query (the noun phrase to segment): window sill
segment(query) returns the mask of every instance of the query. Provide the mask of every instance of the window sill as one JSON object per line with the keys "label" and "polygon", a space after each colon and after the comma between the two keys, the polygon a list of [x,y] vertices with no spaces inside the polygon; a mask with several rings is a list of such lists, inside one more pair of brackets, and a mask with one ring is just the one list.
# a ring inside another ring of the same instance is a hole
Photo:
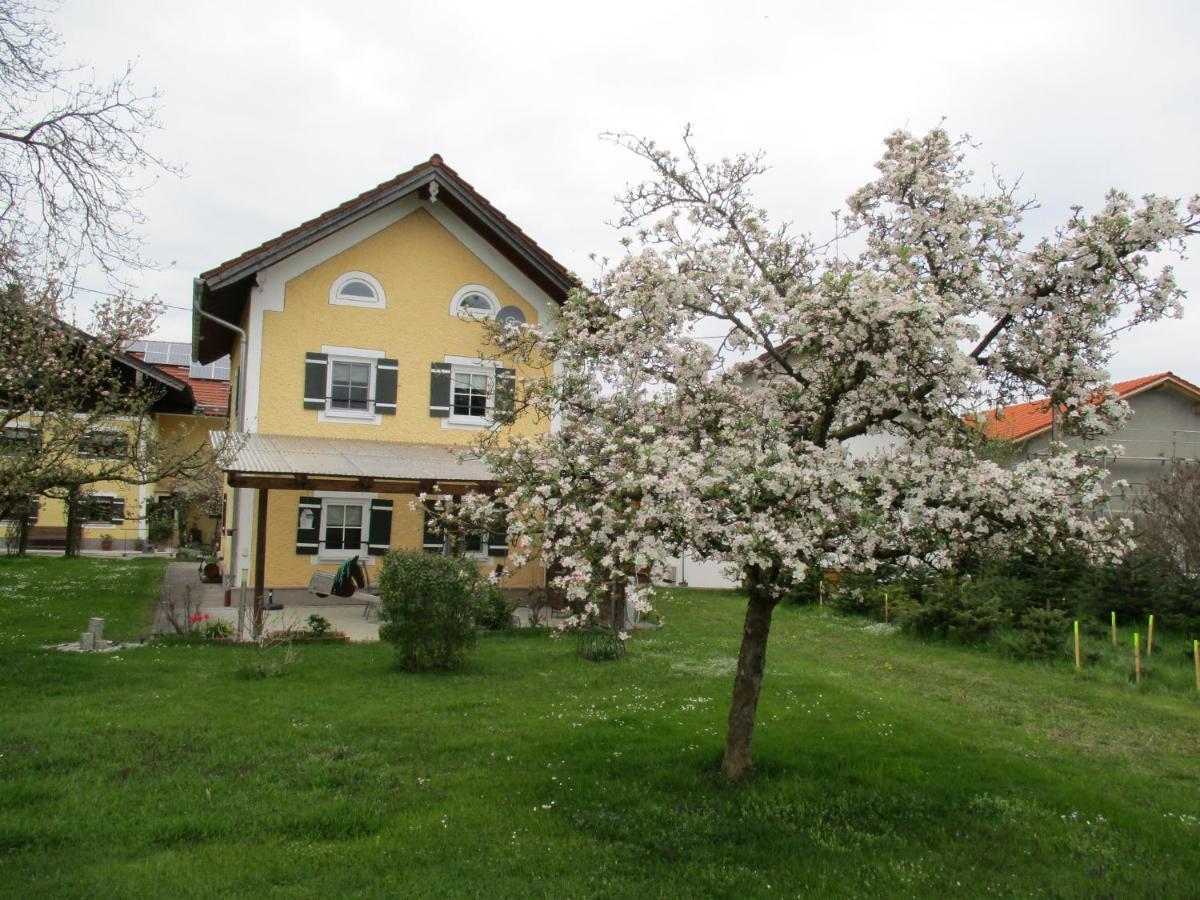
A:
{"label": "window sill", "polygon": [[494,424],[492,418],[462,417],[457,417],[451,416],[442,420],[442,427],[451,429],[482,430],[490,427]]}
{"label": "window sill", "polygon": [[382,425],[382,416],[378,414],[362,414],[335,412],[328,410],[318,410],[318,422],[327,423],[368,425]]}
{"label": "window sill", "polygon": [[317,565],[340,564],[357,555],[359,565],[368,566],[375,566],[375,557],[368,556],[365,548],[361,551],[351,551],[343,555],[331,555],[340,551],[319,551],[317,555],[309,555],[310,565]]}

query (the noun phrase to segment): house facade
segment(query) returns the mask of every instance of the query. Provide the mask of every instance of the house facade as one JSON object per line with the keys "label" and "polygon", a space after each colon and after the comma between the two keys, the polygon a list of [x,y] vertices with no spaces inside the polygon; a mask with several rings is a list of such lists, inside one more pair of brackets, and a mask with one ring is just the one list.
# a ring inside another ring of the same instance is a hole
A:
{"label": "house facade", "polygon": [[[1138,497],[1152,481],[1162,476],[1171,464],[1185,460],[1200,460],[1200,387],[1169,371],[1115,383],[1112,389],[1129,404],[1131,413],[1122,426],[1102,439],[1087,444],[1115,448],[1112,456],[1107,458],[1108,483],[1120,480],[1128,483],[1127,490],[1114,494],[1109,506],[1112,513],[1128,513],[1136,510]],[[1020,458],[1033,458],[1049,454],[1052,424],[1049,404],[1044,399],[989,411],[981,425],[990,438],[1013,442]],[[1068,445],[1083,446],[1079,438],[1066,438]]]}
{"label": "house facade", "polygon": [[[150,382],[159,396],[146,419],[135,421],[118,417],[94,422],[79,437],[74,463],[84,470],[109,476],[83,485],[80,549],[137,552],[150,545],[169,546],[176,543],[176,531],[160,538],[151,534],[151,515],[155,504],[173,496],[176,479],[142,482],[137,472],[124,466],[139,441],[153,441],[173,458],[190,459],[209,441],[211,432],[225,430],[229,378],[188,365],[188,345],[163,342],[138,342],[112,358],[112,365],[129,384]],[[65,545],[68,515],[64,498],[40,495],[33,498],[26,522],[26,545],[33,548],[59,548]],[[0,432],[0,452],[34,453],[47,439],[46,429],[54,429],[59,413],[36,414],[11,423]],[[219,533],[219,518],[198,507],[187,510],[184,538],[212,547]],[[0,515],[7,538],[19,539],[19,523]],[[177,364],[168,366],[166,348],[174,348]]]}
{"label": "house facade", "polygon": [[[233,379],[232,431],[224,450],[228,485],[221,557],[227,585],[277,589],[303,588],[316,571],[331,571],[349,556],[359,556],[373,579],[376,559],[394,547],[446,552],[446,540],[414,506],[418,494],[452,495],[493,486],[487,466],[469,454],[471,444],[512,407],[514,392],[527,373],[494,354],[482,323],[486,320],[553,325],[558,306],[575,283],[567,271],[436,156],[415,168],[201,275],[195,282],[194,359],[201,364],[229,354]],[[466,537],[463,549],[483,567],[507,566],[508,549],[502,529]],[[533,563],[509,573],[509,586],[530,589],[543,584],[541,567]],[[514,433],[532,435],[548,424],[517,420]]]}

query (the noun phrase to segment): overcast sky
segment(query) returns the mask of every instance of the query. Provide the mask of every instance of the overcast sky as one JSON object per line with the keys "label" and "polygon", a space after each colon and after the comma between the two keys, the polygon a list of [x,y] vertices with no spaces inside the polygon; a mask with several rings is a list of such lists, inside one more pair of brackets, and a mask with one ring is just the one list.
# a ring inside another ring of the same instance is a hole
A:
{"label": "overcast sky", "polygon": [[[871,176],[884,134],[898,126],[922,131],[940,122],[979,141],[973,167],[1018,176],[1043,206],[1027,223],[1027,233],[1042,234],[1077,203],[1094,209],[1108,187],[1180,196],[1200,190],[1200,102],[1196,58],[1200,6],[1189,3],[766,3],[595,3],[504,3],[208,2],[201,4],[68,0],[58,17],[70,58],[86,61],[104,74],[136,59],[135,85],[162,91],[161,127],[152,149],[185,169],[184,178],[163,177],[144,198],[149,252],[165,268],[136,278],[138,287],[177,307],[188,307],[193,276],[437,153],[565,265],[590,278],[589,252],[615,254],[613,194],[642,173],[629,154],[597,138],[603,130],[625,130],[671,142],[690,121],[706,156],[761,148],[772,168],[756,192],[773,217],[825,237],[845,197]],[[1181,264],[1180,280],[1195,296],[1183,321],[1158,324],[1123,338],[1112,371],[1117,380],[1169,369],[1200,382],[1200,263]],[[186,341],[191,321],[185,309],[167,309],[158,336]]]}

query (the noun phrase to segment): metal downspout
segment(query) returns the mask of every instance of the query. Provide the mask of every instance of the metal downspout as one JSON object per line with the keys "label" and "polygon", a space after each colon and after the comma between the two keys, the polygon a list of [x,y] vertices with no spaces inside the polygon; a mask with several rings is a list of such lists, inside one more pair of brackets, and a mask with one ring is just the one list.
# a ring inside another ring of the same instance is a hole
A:
{"label": "metal downspout", "polygon": [[[202,308],[202,300],[205,286],[202,279],[196,278],[193,282],[193,311],[196,315],[234,332],[239,336],[238,390],[235,399],[237,411],[236,431],[243,432],[245,425],[245,414],[246,354],[247,334],[240,326],[218,317]],[[234,488],[231,516],[233,522],[230,565],[234,567],[233,578],[237,577],[236,566],[239,559],[240,541],[239,524],[240,490]],[[231,585],[227,584],[230,572],[226,572],[227,590]],[[196,341],[198,347],[198,337]]]}

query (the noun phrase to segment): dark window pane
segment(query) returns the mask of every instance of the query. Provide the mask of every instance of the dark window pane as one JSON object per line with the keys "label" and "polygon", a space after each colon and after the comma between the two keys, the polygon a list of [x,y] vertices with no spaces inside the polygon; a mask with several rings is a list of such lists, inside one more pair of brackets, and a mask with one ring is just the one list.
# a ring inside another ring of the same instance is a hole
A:
{"label": "dark window pane", "polygon": [[374,289],[364,281],[356,279],[347,282],[339,289],[339,296],[347,297],[353,299],[375,300],[376,296]]}
{"label": "dark window pane", "polygon": [[330,407],[337,409],[364,410],[369,409],[369,391],[371,363],[351,363],[334,361],[331,366]]}

